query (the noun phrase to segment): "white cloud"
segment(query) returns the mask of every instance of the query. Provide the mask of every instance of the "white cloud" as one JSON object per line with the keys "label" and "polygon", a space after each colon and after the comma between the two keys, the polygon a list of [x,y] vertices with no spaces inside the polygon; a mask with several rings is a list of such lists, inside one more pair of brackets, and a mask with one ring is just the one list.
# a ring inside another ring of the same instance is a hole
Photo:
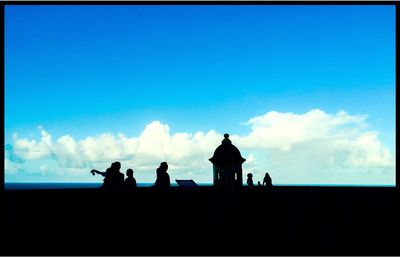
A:
{"label": "white cloud", "polygon": [[30,160],[39,159],[46,157],[50,154],[52,145],[52,140],[51,135],[48,134],[43,128],[39,126],[38,128],[42,136],[39,142],[33,139],[33,140],[24,139],[19,138],[17,133],[13,133],[13,146],[15,154],[20,157],[26,160]]}
{"label": "white cloud", "polygon": [[[327,168],[336,168],[339,166],[345,166],[351,168],[393,168],[393,160],[388,149],[384,147],[378,138],[378,133],[373,131],[364,132],[363,129],[366,128],[365,115],[350,115],[343,111],[341,111],[334,115],[328,114],[320,110],[316,109],[303,114],[270,112],[264,115],[250,119],[246,124],[251,125],[251,132],[248,136],[236,138],[238,145],[242,147],[251,149],[258,148],[267,150],[274,155],[273,161],[281,167],[294,164],[292,166],[305,165],[314,169]],[[295,158],[291,161],[284,160],[287,158]],[[306,163],[301,164],[302,161]]]}
{"label": "white cloud", "polygon": [[[236,135],[231,135],[231,140],[240,149],[247,160],[244,165],[245,171],[260,174],[264,173],[266,167],[275,172],[275,177],[286,173],[290,181],[290,175],[311,176],[316,173],[327,172],[338,175],[356,172],[370,171],[394,174],[394,160],[389,150],[383,146],[378,137],[378,132],[372,131],[365,131],[368,127],[366,123],[367,115],[351,115],[341,111],[336,114],[329,114],[317,109],[303,114],[271,112],[250,119],[244,124],[250,127],[250,133],[244,136]],[[41,138],[39,141],[20,138],[14,133],[12,145],[14,155],[28,161],[50,158],[56,161],[58,167],[39,169],[48,173],[56,170],[69,171],[74,174],[85,174],[92,168],[105,169],[110,162],[118,160],[122,162],[123,167],[132,167],[136,171],[153,173],[158,164],[162,161],[167,161],[170,165],[170,176],[200,176],[211,178],[211,164],[208,160],[223,138],[222,134],[212,130],[205,132],[187,133],[172,133],[169,126],[158,121],[153,121],[145,127],[141,134],[136,137],[127,137],[121,133],[115,135],[108,133],[88,137],[78,140],[69,135],[62,136],[53,142],[50,134],[40,127]],[[6,160],[6,170],[10,169],[11,160]]]}
{"label": "white cloud", "polygon": [[364,121],[367,117],[358,115],[352,116],[342,111],[333,116],[318,109],[314,109],[304,114],[285,113],[281,113],[273,111],[269,112],[264,115],[252,118],[245,124],[251,126],[251,133],[247,136],[238,138],[242,146],[252,148],[256,147],[263,148],[276,148],[285,151],[290,150],[291,146],[296,143],[322,139],[344,137],[348,138],[358,134],[358,130],[365,125]]}

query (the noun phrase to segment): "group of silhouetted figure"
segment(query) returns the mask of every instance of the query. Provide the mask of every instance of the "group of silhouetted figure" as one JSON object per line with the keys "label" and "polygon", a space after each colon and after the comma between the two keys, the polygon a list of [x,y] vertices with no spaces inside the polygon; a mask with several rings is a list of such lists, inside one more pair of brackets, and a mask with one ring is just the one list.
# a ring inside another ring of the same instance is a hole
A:
{"label": "group of silhouetted figure", "polygon": [[[104,177],[102,188],[107,189],[119,189],[123,188],[127,190],[133,190],[137,188],[136,180],[133,176],[133,169],[126,169],[126,179],[124,178],[124,174],[120,172],[121,166],[121,162],[113,162],[109,168],[105,171],[100,171],[93,169],[90,171],[93,175],[98,174]],[[155,188],[164,189],[171,187],[171,182],[169,176],[167,172],[168,168],[168,164],[165,162],[161,162],[159,167],[156,170],[157,179],[154,185]],[[268,173],[265,173],[262,185],[258,180],[258,187],[264,186],[268,188],[272,188],[272,180]],[[254,188],[253,175],[252,173],[247,173],[247,186],[250,188]]]}
{"label": "group of silhouetted figure", "polygon": [[[117,161],[112,163],[110,167],[104,172],[93,169],[90,171],[93,175],[98,174],[104,177],[102,188],[105,189],[121,189],[123,188],[127,190],[132,191],[137,188],[136,179],[133,177],[134,171],[130,168],[126,170],[126,179],[124,178],[124,174],[120,172],[121,167],[121,163]],[[167,162],[161,162],[159,167],[156,170],[156,175],[157,177],[153,187],[160,189],[165,189],[171,186],[169,174],[167,173],[168,167]],[[258,187],[263,187],[272,188],[272,180],[269,173],[265,173],[262,184],[258,180]],[[247,173],[247,184],[249,188],[254,188],[253,177],[253,173]]]}
{"label": "group of silhouetted figure", "polygon": [[[265,175],[263,179],[263,183],[261,185],[260,181],[258,181],[258,185],[259,187],[264,186],[268,187],[266,188],[271,188],[272,186],[272,180],[269,174],[270,173],[265,173]],[[253,174],[252,173],[248,173],[247,176],[247,184],[250,188],[254,188],[253,178]]]}
{"label": "group of silhouetted figure", "polygon": [[[115,162],[104,172],[93,169],[90,171],[93,175],[98,174],[104,177],[102,188],[105,189],[121,189],[123,188],[127,190],[132,190],[136,189],[137,185],[136,180],[133,176],[133,169],[127,169],[126,174],[127,178],[124,180],[124,174],[120,172],[121,166],[121,162]],[[170,178],[167,172],[168,168],[168,164],[166,162],[162,162],[159,167],[156,171],[157,178],[154,187],[162,189],[170,187]]]}

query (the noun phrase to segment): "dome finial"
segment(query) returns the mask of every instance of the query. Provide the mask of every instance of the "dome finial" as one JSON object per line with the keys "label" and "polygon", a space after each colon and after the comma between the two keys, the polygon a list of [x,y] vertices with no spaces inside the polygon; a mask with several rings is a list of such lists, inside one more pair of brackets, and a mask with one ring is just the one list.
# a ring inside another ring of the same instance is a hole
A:
{"label": "dome finial", "polygon": [[228,139],[229,138],[229,134],[227,133],[225,133],[224,136],[225,139]]}

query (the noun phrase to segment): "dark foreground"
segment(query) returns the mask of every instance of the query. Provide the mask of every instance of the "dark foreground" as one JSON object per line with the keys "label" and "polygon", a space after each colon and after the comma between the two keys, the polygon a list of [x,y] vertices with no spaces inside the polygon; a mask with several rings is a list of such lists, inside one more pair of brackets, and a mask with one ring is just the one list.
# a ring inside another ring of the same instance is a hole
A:
{"label": "dark foreground", "polygon": [[206,187],[191,191],[176,187],[165,193],[156,192],[149,188],[140,188],[135,194],[107,194],[96,189],[36,190],[6,191],[2,236],[3,243],[0,251],[1,255],[400,255],[399,230],[399,190],[394,188],[331,188],[279,187],[270,192],[260,191],[244,191],[233,194],[220,193]]}

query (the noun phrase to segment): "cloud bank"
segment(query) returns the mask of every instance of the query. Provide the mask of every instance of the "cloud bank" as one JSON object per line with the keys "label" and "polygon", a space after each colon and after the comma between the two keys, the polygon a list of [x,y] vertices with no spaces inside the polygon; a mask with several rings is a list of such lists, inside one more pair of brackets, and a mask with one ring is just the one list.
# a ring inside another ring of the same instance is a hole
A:
{"label": "cloud bank", "polygon": [[[390,152],[378,138],[379,132],[367,130],[366,115],[351,115],[343,111],[332,115],[317,109],[302,114],[284,113],[272,111],[260,116],[254,117],[242,124],[249,127],[250,131],[247,135],[230,135],[232,142],[240,149],[247,160],[244,165],[244,173],[252,172],[261,176],[266,169],[279,181],[290,184],[302,181],[310,181],[310,183],[328,183],[342,179],[344,184],[349,176],[371,177],[387,175],[394,179],[394,160]],[[169,125],[154,120],[144,128],[140,135],[128,137],[121,133],[115,135],[108,133],[88,137],[79,140],[70,135],[65,135],[55,139],[42,127],[38,128],[41,134],[40,140],[21,138],[17,133],[13,134],[12,140],[5,148],[5,169],[7,174],[14,174],[31,168],[38,162],[37,173],[47,172],[62,176],[86,176],[91,168],[104,169],[112,162],[118,160],[126,167],[132,167],[138,176],[153,175],[155,169],[161,161],[167,161],[170,165],[171,178],[197,178],[204,181],[212,181],[210,157],[223,138],[223,133],[212,130],[205,132],[187,133],[171,133]]]}

